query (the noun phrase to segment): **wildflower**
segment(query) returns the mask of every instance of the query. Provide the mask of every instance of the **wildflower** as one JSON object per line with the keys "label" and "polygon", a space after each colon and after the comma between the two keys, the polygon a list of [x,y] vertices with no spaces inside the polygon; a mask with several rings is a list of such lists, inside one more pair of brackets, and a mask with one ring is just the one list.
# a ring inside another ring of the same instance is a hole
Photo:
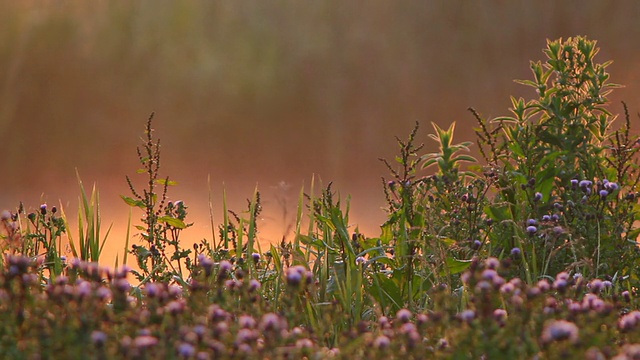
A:
{"label": "wildflower", "polygon": [[467,309],[460,313],[459,316],[460,320],[467,323],[471,323],[475,317],[475,313],[473,310]]}
{"label": "wildflower", "polygon": [[158,296],[161,292],[161,288],[158,284],[154,283],[147,283],[144,288],[144,290],[149,298],[153,298]]}
{"label": "wildflower", "polygon": [[521,249],[517,247],[515,247],[511,249],[510,253],[512,257],[519,257],[521,254]]}
{"label": "wildflower", "polygon": [[601,198],[606,198],[609,194],[609,192],[608,191],[603,189],[599,191],[599,194]]}
{"label": "wildflower", "polygon": [[99,287],[96,291],[96,295],[101,301],[105,301],[109,300],[112,296],[111,290],[105,287]]}
{"label": "wildflower", "polygon": [[537,220],[535,219],[528,219],[527,221],[527,225],[530,226],[536,226],[537,224]]}
{"label": "wildflower", "polygon": [[579,334],[579,330],[577,326],[573,323],[568,321],[562,320],[554,320],[546,324],[542,332],[541,339],[543,343],[547,344],[556,341],[561,341],[568,340],[573,343],[578,341]]}
{"label": "wildflower", "polygon": [[0,214],[0,220],[3,221],[10,221],[8,220],[12,217],[10,212],[6,210],[3,210]]}
{"label": "wildflower", "polygon": [[604,286],[602,281],[599,279],[595,279],[593,280],[592,280],[588,287],[592,293],[598,293],[602,290]]}
{"label": "wildflower", "polygon": [[152,336],[148,335],[141,335],[136,337],[133,341],[133,345],[138,348],[146,348],[151,347],[157,344],[158,343],[158,339]]}
{"label": "wildflower", "polygon": [[396,320],[401,321],[399,322],[405,323],[409,322],[412,316],[411,310],[410,312],[408,309],[400,309],[396,314]]}
{"label": "wildflower", "polygon": [[510,283],[506,283],[500,287],[500,292],[504,294],[508,294],[513,292],[515,289],[515,288],[512,283],[508,282]]}
{"label": "wildflower", "polygon": [[629,291],[626,290],[621,293],[621,294],[624,299],[626,302],[630,302],[631,300],[631,296]]}
{"label": "wildflower", "polygon": [[540,289],[541,292],[546,292],[550,290],[550,286],[549,282],[545,279],[541,279],[543,280],[538,281],[536,285],[537,288]]}
{"label": "wildflower", "polygon": [[578,185],[584,191],[592,186],[592,181],[586,180],[581,180]]}
{"label": "wildflower", "polygon": [[547,222],[549,222],[551,220],[551,216],[546,214],[542,216],[542,221]]}
{"label": "wildflower", "polygon": [[564,292],[566,289],[568,285],[567,281],[563,279],[557,279],[553,284],[553,288],[561,292]]}
{"label": "wildflower", "polygon": [[178,346],[177,351],[180,357],[187,358],[189,358],[195,355],[196,350],[193,345],[183,342]]}
{"label": "wildflower", "polygon": [[390,327],[390,323],[388,318],[385,316],[383,316],[379,318],[378,321],[380,328],[385,329]]}
{"label": "wildflower", "polygon": [[285,323],[284,325],[284,320],[280,318],[277,314],[273,313],[268,313],[263,315],[260,321],[259,327],[261,331],[272,331],[277,332],[287,327]]}
{"label": "wildflower", "polygon": [[236,343],[239,344],[252,342],[258,338],[258,334],[253,330],[244,328],[238,331],[236,337]]}
{"label": "wildflower", "polygon": [[47,204],[45,203],[40,206],[40,211],[42,215],[45,215],[47,212]]}
{"label": "wildflower", "polygon": [[363,257],[362,256],[358,256],[355,260],[356,265],[359,265],[357,266],[364,264],[366,261],[367,260]]}
{"label": "wildflower", "polygon": [[480,248],[482,244],[481,241],[476,239],[477,240],[473,240],[472,245],[472,249],[476,250]]}
{"label": "wildflower", "polygon": [[256,291],[260,289],[261,285],[259,281],[255,279],[251,279],[249,282],[249,291],[252,292]]}
{"label": "wildflower", "polygon": [[533,199],[536,203],[537,202],[543,199],[543,197],[542,193],[538,192],[536,192]]}
{"label": "wildflower", "polygon": [[577,188],[579,183],[578,179],[571,179],[571,181],[570,181],[573,189]]}
{"label": "wildflower", "polygon": [[307,271],[305,267],[301,265],[297,265],[292,267],[287,268],[286,273],[286,280],[289,285],[293,286],[297,286],[301,283],[303,279],[306,279],[307,284],[311,283],[313,274]]}
{"label": "wildflower", "polygon": [[227,260],[223,260],[217,265],[219,266],[218,277],[218,282],[220,283],[227,279],[229,273],[232,269],[233,265],[228,261]]}
{"label": "wildflower", "polygon": [[617,183],[613,182],[608,182],[605,186],[605,187],[609,192],[613,192],[619,189],[619,185]]}
{"label": "wildflower", "polygon": [[91,339],[94,345],[99,348],[103,346],[106,342],[107,340],[107,336],[104,332],[96,330],[91,333]]}
{"label": "wildflower", "polygon": [[304,338],[296,341],[296,347],[300,349],[308,349],[313,347],[313,341],[309,339],[305,338]]}
{"label": "wildflower", "polygon": [[526,229],[527,233],[531,235],[535,234],[537,232],[537,228],[534,226],[528,226]]}
{"label": "wildflower", "polygon": [[500,263],[498,259],[494,257],[490,257],[485,260],[485,264],[486,268],[491,269],[497,269]]}
{"label": "wildflower", "polygon": [[260,260],[260,254],[258,253],[253,253],[252,255],[252,259],[256,265]]}
{"label": "wildflower", "polygon": [[505,325],[505,321],[507,317],[507,312],[503,309],[495,309],[493,313],[493,317],[500,326],[504,326]]}
{"label": "wildflower", "polygon": [[170,297],[175,298],[173,299],[180,297],[182,294],[182,287],[176,285],[172,285],[168,287],[168,292]]}
{"label": "wildflower", "polygon": [[249,315],[243,315],[238,318],[238,323],[241,328],[246,328],[251,329],[256,327],[256,322],[254,318]]}
{"label": "wildflower", "polygon": [[208,276],[212,274],[213,268],[214,263],[212,259],[208,257],[207,258],[204,254],[200,254],[198,257],[199,263],[205,271],[205,275]]}
{"label": "wildflower", "polygon": [[374,348],[379,349],[385,349],[389,347],[391,343],[389,338],[388,337],[384,335],[380,335],[374,340],[373,344]]}
{"label": "wildflower", "polygon": [[186,305],[185,301],[183,299],[179,300],[174,300],[170,302],[166,305],[166,309],[169,313],[173,315],[177,315],[183,313],[185,309]]}

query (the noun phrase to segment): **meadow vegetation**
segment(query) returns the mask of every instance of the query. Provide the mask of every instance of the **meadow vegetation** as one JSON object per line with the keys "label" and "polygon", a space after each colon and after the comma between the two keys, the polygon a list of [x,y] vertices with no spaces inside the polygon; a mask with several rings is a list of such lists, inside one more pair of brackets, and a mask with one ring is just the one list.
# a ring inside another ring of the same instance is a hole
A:
{"label": "meadow vegetation", "polygon": [[135,177],[126,177],[131,193],[121,198],[143,216],[134,228],[139,237],[129,240],[114,269],[98,263],[109,230],[101,229],[98,192],[81,190],[77,235],[70,230],[65,211],[43,204],[32,213],[22,205],[14,211],[3,211],[1,216],[3,261],[0,271],[0,352],[8,358],[187,359],[231,358],[460,359],[535,358],[640,359],[640,314],[638,300],[640,254],[636,240],[640,232],[638,146],[626,105],[621,125],[608,109],[607,94],[618,85],[609,82],[607,63],[596,63],[596,42],[578,37],[547,42],[544,61],[531,62],[533,79],[519,82],[536,90],[532,99],[512,98],[511,115],[485,120],[477,110],[469,109],[478,124],[476,131],[481,160],[467,153],[472,142],[454,143],[455,123],[446,129],[434,124],[430,138],[440,146],[435,153],[422,153],[417,124],[407,139],[396,138],[400,152],[393,161],[380,159],[391,175],[382,180],[388,217],[377,237],[365,237],[349,220],[349,198],[343,199],[331,187],[314,184],[300,192],[293,237],[263,249],[259,239],[260,192],[254,191],[244,212],[226,211],[214,237],[186,247],[180,233],[189,226],[187,205],[167,197],[174,182],[160,172],[160,142],[154,136],[150,116],[138,154],[142,187]]}

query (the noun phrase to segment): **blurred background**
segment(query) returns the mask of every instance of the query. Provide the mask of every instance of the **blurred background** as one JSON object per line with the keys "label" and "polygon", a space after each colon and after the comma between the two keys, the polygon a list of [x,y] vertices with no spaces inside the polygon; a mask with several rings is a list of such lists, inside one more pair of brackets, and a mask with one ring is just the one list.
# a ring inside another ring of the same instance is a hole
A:
{"label": "blurred background", "polygon": [[[190,220],[196,224],[183,235],[189,242],[211,237],[208,206],[209,178],[214,204],[214,223],[221,222],[222,188],[226,189],[230,209],[243,210],[256,184],[261,189],[264,209],[260,236],[263,241],[279,241],[294,216],[298,193],[303,185],[308,189],[312,176],[333,183],[343,198],[352,195],[351,222],[369,236],[378,236],[378,227],[386,218],[380,177],[389,175],[378,157],[393,159],[397,150],[394,135],[405,138],[418,120],[421,124],[418,140],[427,142],[426,152],[436,149],[427,139],[432,121],[444,126],[457,121],[456,141],[473,141],[474,119],[466,109],[471,106],[488,118],[508,114],[509,95],[533,97],[534,91],[514,83],[513,79],[530,79],[529,60],[542,60],[546,39],[585,35],[600,42],[599,61],[615,60],[609,68],[613,82],[627,85],[610,96],[612,113],[622,113],[621,100],[627,101],[633,115],[640,110],[640,21],[640,2],[635,0],[603,1],[588,0],[492,1],[297,1],[275,0],[249,1],[20,1],[0,0],[0,208],[15,209],[21,200],[31,210],[43,203],[63,205],[68,215],[75,216],[79,193],[75,168],[88,188],[95,182],[101,194],[102,223],[114,226],[108,251],[121,251],[129,208],[118,195],[130,194],[124,178],[128,174],[142,187],[144,176],[134,174],[138,166],[136,152],[149,113],[156,112],[154,127],[162,145],[162,174],[180,183],[169,192],[171,200],[183,200],[190,208]],[[134,210],[134,223],[142,215]]]}

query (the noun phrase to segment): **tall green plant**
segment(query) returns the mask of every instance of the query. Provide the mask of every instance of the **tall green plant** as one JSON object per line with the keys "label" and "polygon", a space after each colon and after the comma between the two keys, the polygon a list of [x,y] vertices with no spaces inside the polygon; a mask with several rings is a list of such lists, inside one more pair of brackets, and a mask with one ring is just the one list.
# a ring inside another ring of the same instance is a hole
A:
{"label": "tall green plant", "polygon": [[154,281],[177,281],[184,284],[188,274],[183,271],[190,270],[192,264],[189,255],[192,249],[183,249],[179,241],[180,232],[191,224],[186,224],[187,208],[182,201],[169,202],[167,194],[168,187],[177,183],[167,177],[162,179],[159,175],[160,163],[160,141],[153,138],[152,113],[147,121],[142,148],[137,148],[138,157],[142,167],[136,173],[146,175],[146,188],[140,192],[135,188],[131,179],[127,175],[126,179],[133,196],[120,196],[128,205],[142,209],[144,213],[142,220],[143,224],[135,227],[140,230],[144,245],[133,245],[132,253],[135,257],[142,272],[133,271],[140,282]]}

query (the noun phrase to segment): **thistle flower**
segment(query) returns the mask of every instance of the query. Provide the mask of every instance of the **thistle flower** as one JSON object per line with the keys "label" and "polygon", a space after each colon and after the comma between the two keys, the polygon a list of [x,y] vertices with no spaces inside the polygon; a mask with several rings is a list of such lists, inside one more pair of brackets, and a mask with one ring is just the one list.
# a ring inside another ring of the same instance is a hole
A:
{"label": "thistle flower", "polygon": [[177,351],[178,355],[183,358],[190,358],[194,356],[196,352],[196,350],[193,345],[190,344],[185,342],[181,342],[177,349]]}
{"label": "thistle flower", "polygon": [[148,348],[154,346],[158,343],[158,339],[152,336],[148,335],[141,335],[136,337],[133,341],[133,343],[134,347],[139,348]]}
{"label": "thistle flower", "polygon": [[380,350],[385,349],[389,347],[391,343],[390,339],[387,336],[383,335],[379,335],[373,342],[373,347]]}
{"label": "thistle flower", "polygon": [[511,249],[510,253],[512,257],[516,257],[516,258],[521,256],[521,249],[517,247],[515,247]]}
{"label": "thistle flower", "polygon": [[243,315],[238,318],[238,323],[241,328],[245,328],[252,329],[256,327],[256,320],[252,317],[249,315]]}
{"label": "thistle flower", "polygon": [[573,323],[565,320],[554,320],[546,324],[542,332],[541,339],[543,343],[547,344],[556,341],[562,341],[567,340],[573,343],[577,342],[579,338],[579,330],[577,326]]}
{"label": "thistle flower", "polygon": [[101,348],[106,342],[108,337],[107,336],[104,332],[96,330],[94,330],[91,334],[91,339],[93,343],[97,348]]}
{"label": "thistle flower", "polygon": [[535,234],[537,231],[537,227],[533,226],[529,226],[526,228],[526,232],[531,235]]}
{"label": "thistle flower", "polygon": [[460,313],[458,316],[460,320],[467,323],[471,323],[475,317],[476,313],[472,310],[468,309]]}
{"label": "thistle flower", "polygon": [[396,314],[396,320],[402,323],[408,323],[410,320],[412,316],[412,314],[410,310],[402,308],[404,309],[400,309]]}
{"label": "thistle flower", "polygon": [[536,192],[533,199],[536,202],[540,201],[544,198],[543,197],[542,193],[538,192]]}
{"label": "thistle flower", "polygon": [[486,268],[490,269],[494,269],[494,270],[498,268],[500,263],[498,259],[494,257],[490,257],[485,260],[485,264]]}

